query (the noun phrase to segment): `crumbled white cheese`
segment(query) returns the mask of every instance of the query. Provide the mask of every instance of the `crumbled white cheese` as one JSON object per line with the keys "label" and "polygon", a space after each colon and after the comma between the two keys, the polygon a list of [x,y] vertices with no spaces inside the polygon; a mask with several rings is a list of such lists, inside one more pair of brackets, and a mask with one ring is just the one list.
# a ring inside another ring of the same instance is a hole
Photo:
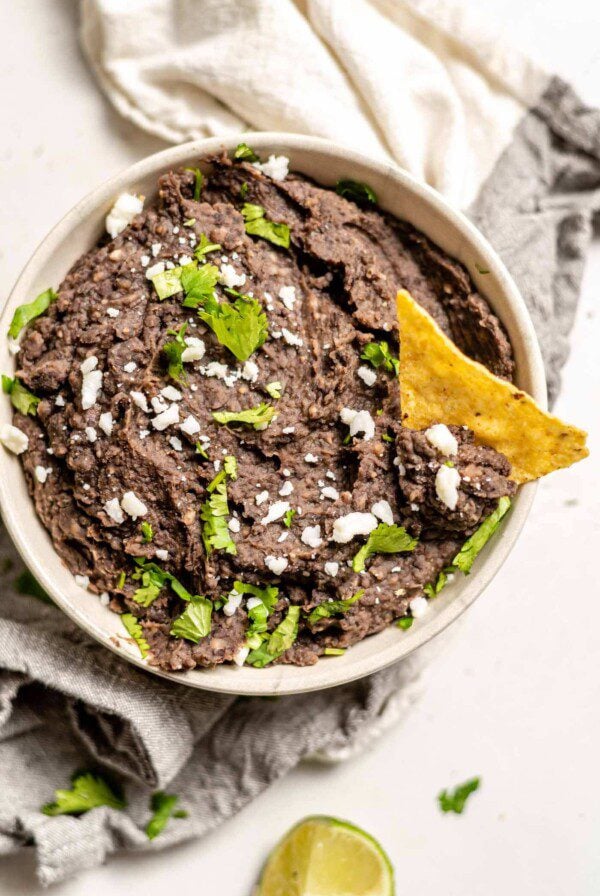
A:
{"label": "crumbled white cheese", "polygon": [[285,427],[282,429],[282,433],[287,434],[291,434],[295,432],[295,426],[287,426],[289,427]]}
{"label": "crumbled white cheese", "polygon": [[287,175],[289,170],[289,158],[285,156],[276,156],[271,154],[266,162],[262,163],[258,161],[254,162],[253,166],[272,179],[278,181],[283,181]]}
{"label": "crumbled white cheese", "polygon": [[108,307],[106,312],[109,317],[114,318],[118,317],[120,313],[119,309],[112,307]]}
{"label": "crumbled white cheese", "polygon": [[236,652],[233,656],[233,661],[235,665],[242,668],[249,654],[250,650],[249,646],[241,646]]}
{"label": "crumbled white cheese", "polygon": [[418,619],[423,617],[428,612],[429,606],[427,599],[424,597],[420,596],[414,598],[410,601],[409,606],[413,618]]}
{"label": "crumbled white cheese", "polygon": [[121,507],[117,498],[113,498],[105,502],[104,506],[104,510],[111,519],[118,524],[122,524],[125,518]]}
{"label": "crumbled white cheese", "polygon": [[232,532],[237,533],[240,531],[241,526],[240,522],[236,517],[229,518],[228,527]]}
{"label": "crumbled white cheese", "polygon": [[156,396],[151,399],[151,404],[154,411],[157,414],[161,413],[167,409],[168,405],[161,396]]}
{"label": "crumbled white cheese", "polygon": [[174,450],[178,451],[182,451],[183,445],[179,438],[175,436],[170,436],[169,443]]}
{"label": "crumbled white cheese", "polygon": [[340,517],[334,522],[332,536],[334,541],[341,543],[349,543],[356,535],[368,535],[377,527],[378,523],[377,517],[373,513],[352,512]]}
{"label": "crumbled white cheese", "polygon": [[77,585],[85,589],[89,588],[90,581],[89,576],[85,575],[75,574],[74,579]]}
{"label": "crumbled white cheese", "polygon": [[149,408],[146,396],[142,392],[133,390],[129,393],[135,405],[143,411],[147,413],[149,412]]}
{"label": "crumbled white cheese", "polygon": [[227,365],[216,361],[211,361],[206,366],[200,367],[200,373],[205,376],[222,379],[229,388],[233,386],[239,377],[237,373],[230,371]]}
{"label": "crumbled white cheese", "polygon": [[143,209],[143,198],[125,192],[118,197],[106,218],[105,223],[106,229],[110,236],[114,238],[127,227],[130,225],[136,215],[141,213]]}
{"label": "crumbled white cheese", "polygon": [[164,549],[156,549],[155,554],[158,559],[164,562],[168,560],[169,554],[168,550]]}
{"label": "crumbled white cheese", "polygon": [[149,255],[147,254],[142,254],[140,257],[140,263],[143,267],[147,267],[149,265],[150,261],[151,260]]}
{"label": "crumbled white cheese", "polygon": [[82,380],[82,389],[81,393],[82,407],[85,411],[94,406],[101,388],[103,376],[102,372],[96,369],[98,364],[98,358],[92,355],[85,359],[80,368],[83,375]]}
{"label": "crumbled white cheese", "polygon": [[160,413],[152,419],[152,424],[155,429],[161,431],[172,425],[179,423],[179,407],[176,403],[172,403],[168,408]]}
{"label": "crumbled white cheese", "polygon": [[393,514],[391,506],[387,500],[381,500],[374,503],[371,508],[371,512],[381,521],[390,525],[393,525]]}
{"label": "crumbled white cheese", "polygon": [[281,519],[290,508],[289,502],[285,501],[277,501],[270,507],[266,516],[261,520],[261,524],[265,526],[279,519]]}
{"label": "crumbled white cheese", "polygon": [[358,377],[368,386],[373,386],[377,379],[377,375],[376,371],[372,368],[364,366],[360,366],[357,371]]}
{"label": "crumbled white cheese", "polygon": [[201,360],[205,354],[205,343],[198,337],[190,336],[185,338],[186,348],[183,350],[181,358],[182,362],[186,363]]}
{"label": "crumbled white cheese", "polygon": [[282,301],[284,305],[288,310],[293,311],[296,299],[295,289],[294,285],[282,287],[279,291],[278,296]]}
{"label": "crumbled white cheese", "polygon": [[294,487],[292,481],[287,480],[283,484],[279,490],[279,495],[283,497],[289,496],[294,491]]}
{"label": "crumbled white cheese", "polygon": [[63,396],[62,395],[58,395],[55,400],[55,405],[58,407],[64,407],[65,405],[65,400]]}
{"label": "crumbled white cheese", "polygon": [[327,498],[334,501],[339,499],[339,492],[335,487],[331,486],[324,486],[321,490],[321,495],[325,498]]}
{"label": "crumbled white cheese", "polygon": [[431,445],[443,454],[447,456],[455,456],[458,452],[458,443],[456,438],[445,424],[435,424],[427,429],[424,434]]}
{"label": "crumbled white cheese", "polygon": [[92,443],[96,442],[97,438],[97,430],[93,427],[89,426],[85,428],[85,434],[88,442]]}
{"label": "crumbled white cheese", "polygon": [[157,257],[159,254],[162,248],[162,244],[160,243],[153,243],[151,246],[151,253],[153,257]]}
{"label": "crumbled white cheese", "polygon": [[283,531],[279,536],[277,540],[279,544],[280,543],[284,542],[288,537],[290,533],[288,532],[290,531]]}
{"label": "crumbled white cheese", "polygon": [[183,399],[183,394],[173,386],[169,385],[162,389],[160,394],[169,401],[179,401]]}
{"label": "crumbled white cheese", "polygon": [[285,327],[282,327],[281,332],[285,342],[291,346],[302,347],[304,343],[303,342],[302,338],[293,333]]}
{"label": "crumbled white cheese", "polygon": [[319,524],[314,526],[306,526],[303,530],[301,536],[301,541],[305,544],[312,548],[318,548],[323,542],[321,535],[321,528]]}
{"label": "crumbled white cheese", "polygon": [[46,468],[40,465],[36,465],[34,472],[37,480],[43,485],[46,481],[48,476],[52,469],[53,468]]}
{"label": "crumbled white cheese", "polygon": [[343,423],[349,426],[349,432],[351,436],[363,433],[363,440],[367,441],[373,439],[375,432],[375,423],[369,411],[363,410],[359,411],[344,407],[340,413],[340,417]]}
{"label": "crumbled white cheese", "polygon": [[[183,267],[192,263],[193,259],[187,254],[183,254],[179,256],[178,261],[179,265]],[[186,241],[181,237],[179,241],[182,246]]]}
{"label": "crumbled white cheese", "polygon": [[244,596],[236,590],[232,590],[228,595],[227,601],[222,608],[225,615],[230,617],[234,615],[239,607]]}
{"label": "crumbled white cheese", "polygon": [[257,364],[253,360],[249,360],[244,363],[242,370],[242,375],[241,373],[243,379],[252,383],[256,382],[259,373],[259,369]]}
{"label": "crumbled white cheese", "polygon": [[228,288],[235,288],[243,285],[246,280],[246,276],[244,273],[238,274],[232,265],[223,263],[220,268],[219,273],[219,283]]}
{"label": "crumbled white cheese", "polygon": [[28,447],[28,436],[17,427],[10,424],[3,424],[0,427],[0,442],[9,450],[17,455],[23,453]]}
{"label": "crumbled white cheese", "polygon": [[137,364],[135,361],[131,361],[129,362],[128,362],[124,365],[123,370],[127,373],[133,373],[137,368]]}
{"label": "crumbled white cheese", "polygon": [[271,555],[265,556],[265,566],[275,575],[280,575],[287,567],[289,562],[286,557],[276,557]]}
{"label": "crumbled white cheese", "polygon": [[327,561],[324,565],[324,570],[327,575],[331,577],[336,577],[338,573],[339,569],[339,563],[334,561]]}
{"label": "crumbled white cheese", "polygon": [[146,505],[137,497],[133,491],[128,491],[123,496],[121,500],[121,507],[134,521],[139,517],[146,515],[148,511]]}
{"label": "crumbled white cheese", "polygon": [[266,490],[264,490],[255,496],[255,502],[258,506],[262,505],[266,501],[267,501],[269,497],[269,492]]}
{"label": "crumbled white cheese", "polygon": [[155,276],[164,272],[165,270],[165,262],[161,261],[151,266],[146,269],[146,278],[151,280]]}
{"label": "crumbled white cheese", "polygon": [[[315,455],[309,452],[304,457],[304,461],[307,463],[316,464],[319,460],[318,456]],[[285,470],[284,473],[285,475]]]}
{"label": "crumbled white cheese", "polygon": [[191,415],[188,415],[179,427],[181,431],[188,435],[193,436],[199,433],[201,428],[199,423],[195,417]]}
{"label": "crumbled white cheese", "polygon": [[449,467],[445,465],[441,465],[436,473],[435,484],[436,492],[438,499],[451,510],[455,509],[458,502],[458,489],[460,482],[460,476],[457,469],[453,467]]}
{"label": "crumbled white cheese", "polygon": [[102,606],[108,606],[110,602],[110,596],[108,592],[103,592],[99,595],[99,599]]}

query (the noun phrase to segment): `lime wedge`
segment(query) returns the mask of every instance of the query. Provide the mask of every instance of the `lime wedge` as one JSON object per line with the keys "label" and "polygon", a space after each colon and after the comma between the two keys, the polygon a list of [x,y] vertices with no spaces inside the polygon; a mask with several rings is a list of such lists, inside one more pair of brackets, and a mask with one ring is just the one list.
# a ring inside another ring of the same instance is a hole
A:
{"label": "lime wedge", "polygon": [[395,891],[392,866],[384,850],[370,835],[348,822],[325,816],[316,816],[305,819],[289,831],[272,852],[264,868],[256,896],[393,896]]}

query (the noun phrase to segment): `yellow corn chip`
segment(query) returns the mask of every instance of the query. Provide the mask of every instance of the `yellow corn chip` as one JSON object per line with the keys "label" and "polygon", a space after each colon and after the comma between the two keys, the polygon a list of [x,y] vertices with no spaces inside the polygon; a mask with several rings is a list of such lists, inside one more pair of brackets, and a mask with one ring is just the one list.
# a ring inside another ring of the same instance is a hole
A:
{"label": "yellow corn chip", "polygon": [[467,426],[472,430],[478,443],[490,446],[507,457],[512,467],[511,478],[518,483],[533,480],[553,471],[570,465],[588,455],[585,432],[540,409],[531,397],[510,383],[494,375],[479,363],[465,356],[441,330],[429,314],[414,301],[408,292],[402,290],[397,293],[397,308],[400,330],[400,387],[403,424],[414,429],[423,429],[436,422]]}

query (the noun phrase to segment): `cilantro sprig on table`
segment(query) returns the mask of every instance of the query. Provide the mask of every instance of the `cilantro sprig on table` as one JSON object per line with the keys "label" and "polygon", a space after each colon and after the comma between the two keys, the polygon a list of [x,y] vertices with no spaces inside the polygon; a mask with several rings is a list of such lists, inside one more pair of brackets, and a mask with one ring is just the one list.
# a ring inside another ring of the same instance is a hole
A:
{"label": "cilantro sprig on table", "polygon": [[445,813],[452,812],[456,814],[462,814],[466,803],[471,794],[479,789],[481,781],[480,777],[474,777],[451,790],[445,789],[438,795],[438,801],[441,811]]}
{"label": "cilantro sprig on table", "polygon": [[68,815],[79,815],[99,806],[106,806],[120,810],[125,809],[127,802],[117,788],[100,775],[89,772],[78,772],[71,778],[71,789],[56,789],[54,801],[42,806],[42,812],[47,816]]}
{"label": "cilantro sprig on table", "polygon": [[176,795],[168,794],[163,791],[158,791],[152,795],[150,802],[150,809],[153,814],[146,826],[145,831],[149,840],[156,838],[165,828],[170,818],[185,818],[189,814],[184,810],[176,810],[175,807],[180,798]]}
{"label": "cilantro sprig on table", "polygon": [[396,553],[413,551],[419,540],[409,535],[404,528],[396,525],[391,525],[382,522],[370,534],[367,541],[353,558],[352,565],[354,572],[362,572],[365,568],[365,562],[371,555],[379,553]]}

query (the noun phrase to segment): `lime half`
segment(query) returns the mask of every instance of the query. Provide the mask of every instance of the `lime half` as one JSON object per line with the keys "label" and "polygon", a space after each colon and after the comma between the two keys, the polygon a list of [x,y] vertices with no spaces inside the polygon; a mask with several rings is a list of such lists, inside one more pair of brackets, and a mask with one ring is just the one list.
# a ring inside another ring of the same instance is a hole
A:
{"label": "lime half", "polygon": [[348,822],[325,816],[308,817],[291,829],[270,855],[265,866],[256,896],[394,896],[393,868],[384,850],[370,835]]}

